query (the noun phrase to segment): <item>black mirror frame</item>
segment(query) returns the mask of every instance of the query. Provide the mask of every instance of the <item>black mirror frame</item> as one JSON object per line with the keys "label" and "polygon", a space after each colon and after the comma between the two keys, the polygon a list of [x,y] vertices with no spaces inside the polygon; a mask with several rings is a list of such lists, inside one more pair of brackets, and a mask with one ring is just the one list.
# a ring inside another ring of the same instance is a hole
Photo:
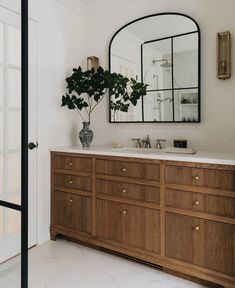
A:
{"label": "black mirror frame", "polygon": [[[125,28],[130,25],[141,20],[157,16],[170,15],[176,15],[183,16],[193,21],[197,28],[198,32],[198,120],[193,122],[175,121],[158,121],[160,122],[152,121],[112,121],[111,108],[111,98],[109,95],[109,123],[115,124],[128,123],[147,123],[162,124],[167,123],[171,124],[175,123],[190,124],[194,124],[201,123],[201,33],[200,28],[198,24],[192,17],[182,13],[172,12],[165,12],[163,13],[157,13],[144,16],[136,19],[126,24],[116,31],[114,35],[112,37],[109,44],[109,70],[111,73],[111,50],[113,41],[117,34]],[[143,109],[143,98],[142,100],[142,111]]]}

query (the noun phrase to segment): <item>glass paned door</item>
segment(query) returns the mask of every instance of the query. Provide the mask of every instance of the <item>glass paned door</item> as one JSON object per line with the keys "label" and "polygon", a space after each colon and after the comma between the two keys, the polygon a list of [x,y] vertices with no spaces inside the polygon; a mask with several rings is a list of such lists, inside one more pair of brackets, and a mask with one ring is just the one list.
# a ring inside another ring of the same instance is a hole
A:
{"label": "glass paned door", "polygon": [[[22,69],[21,64],[22,60],[21,45],[21,15],[6,8],[0,7],[0,287],[23,288],[27,287],[27,281],[23,280],[27,278],[27,273],[22,273],[26,269],[21,269],[21,262],[27,264],[27,258],[21,256],[21,244],[27,242],[27,237],[23,237],[25,241],[21,243],[22,237],[24,230],[22,226],[22,210],[21,191],[22,187],[21,182],[21,164],[22,160],[21,149],[21,137],[22,133],[21,116],[22,112],[21,101],[21,85]],[[19,4],[24,3],[19,0]]]}
{"label": "glass paned door", "polygon": [[[21,28],[21,16],[4,8],[0,8],[0,86],[0,133],[1,137],[0,144],[0,200],[21,206]],[[0,217],[0,227],[1,232],[0,243],[0,264],[20,253],[21,233],[21,219],[19,211],[7,208],[1,208]]]}
{"label": "glass paned door", "polygon": [[[7,9],[0,7],[0,200],[6,201],[14,204],[21,205],[21,107],[21,26],[21,15]],[[29,141],[37,143],[37,122],[36,79],[36,62],[37,64],[36,56],[37,30],[35,21],[29,20],[29,109]],[[29,247],[36,245],[36,190],[37,156],[36,150],[30,150],[29,153],[29,213]],[[0,263],[16,255],[21,250],[17,250],[12,246],[16,247],[20,239],[20,227],[15,220],[14,225],[19,228],[14,227],[14,232],[9,235],[4,232],[3,238],[6,243],[11,243],[10,239],[15,239],[15,245],[4,246],[5,253],[1,253],[2,242],[0,238]],[[0,217],[0,223],[4,219]]]}

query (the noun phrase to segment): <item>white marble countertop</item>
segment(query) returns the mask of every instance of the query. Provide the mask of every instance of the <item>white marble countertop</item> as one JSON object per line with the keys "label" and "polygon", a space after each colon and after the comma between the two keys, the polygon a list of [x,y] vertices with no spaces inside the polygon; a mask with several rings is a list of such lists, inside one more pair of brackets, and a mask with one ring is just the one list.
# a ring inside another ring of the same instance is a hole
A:
{"label": "white marble countertop", "polygon": [[149,149],[125,147],[123,148],[114,148],[110,146],[92,146],[89,148],[83,148],[80,146],[68,146],[66,147],[53,147],[49,149],[52,152],[63,152],[84,154],[112,156],[129,157],[160,160],[176,161],[191,162],[212,164],[235,165],[235,152],[208,151],[197,151],[197,153],[191,155],[187,154],[179,154],[165,153],[164,150]]}

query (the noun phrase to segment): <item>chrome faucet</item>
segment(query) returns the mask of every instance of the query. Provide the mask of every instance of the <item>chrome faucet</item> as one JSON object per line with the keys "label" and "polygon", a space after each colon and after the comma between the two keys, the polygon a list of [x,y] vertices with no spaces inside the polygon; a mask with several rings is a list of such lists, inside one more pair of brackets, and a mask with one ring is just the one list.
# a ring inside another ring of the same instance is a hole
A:
{"label": "chrome faucet", "polygon": [[162,142],[166,142],[166,140],[164,139],[157,139],[156,142],[157,140],[156,149],[162,149],[161,141]]}
{"label": "chrome faucet", "polygon": [[148,134],[146,138],[146,139],[141,141],[143,144],[144,148],[151,148],[150,138]]}
{"label": "chrome faucet", "polygon": [[133,138],[132,141],[136,141],[136,148],[142,148],[142,146],[141,139],[139,138]]}

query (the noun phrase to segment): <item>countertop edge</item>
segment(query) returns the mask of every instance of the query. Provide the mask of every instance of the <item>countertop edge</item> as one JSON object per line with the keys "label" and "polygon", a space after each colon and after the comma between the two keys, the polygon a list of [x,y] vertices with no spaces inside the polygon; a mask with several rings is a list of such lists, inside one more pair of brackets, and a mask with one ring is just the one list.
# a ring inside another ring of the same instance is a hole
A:
{"label": "countertop edge", "polygon": [[[152,153],[137,153],[128,151],[128,152],[123,151],[119,150],[115,150],[115,148],[107,147],[100,147],[84,148],[77,146],[79,147],[53,147],[49,148],[49,152],[54,152],[67,153],[96,155],[105,156],[124,157],[144,159],[160,160],[171,161],[188,162],[208,164],[227,165],[235,166],[235,153],[231,152],[204,151],[198,151],[195,155],[177,154],[173,154],[161,152],[157,152],[156,154]],[[213,153],[213,156],[209,155]],[[231,157],[231,159],[228,158]]]}

